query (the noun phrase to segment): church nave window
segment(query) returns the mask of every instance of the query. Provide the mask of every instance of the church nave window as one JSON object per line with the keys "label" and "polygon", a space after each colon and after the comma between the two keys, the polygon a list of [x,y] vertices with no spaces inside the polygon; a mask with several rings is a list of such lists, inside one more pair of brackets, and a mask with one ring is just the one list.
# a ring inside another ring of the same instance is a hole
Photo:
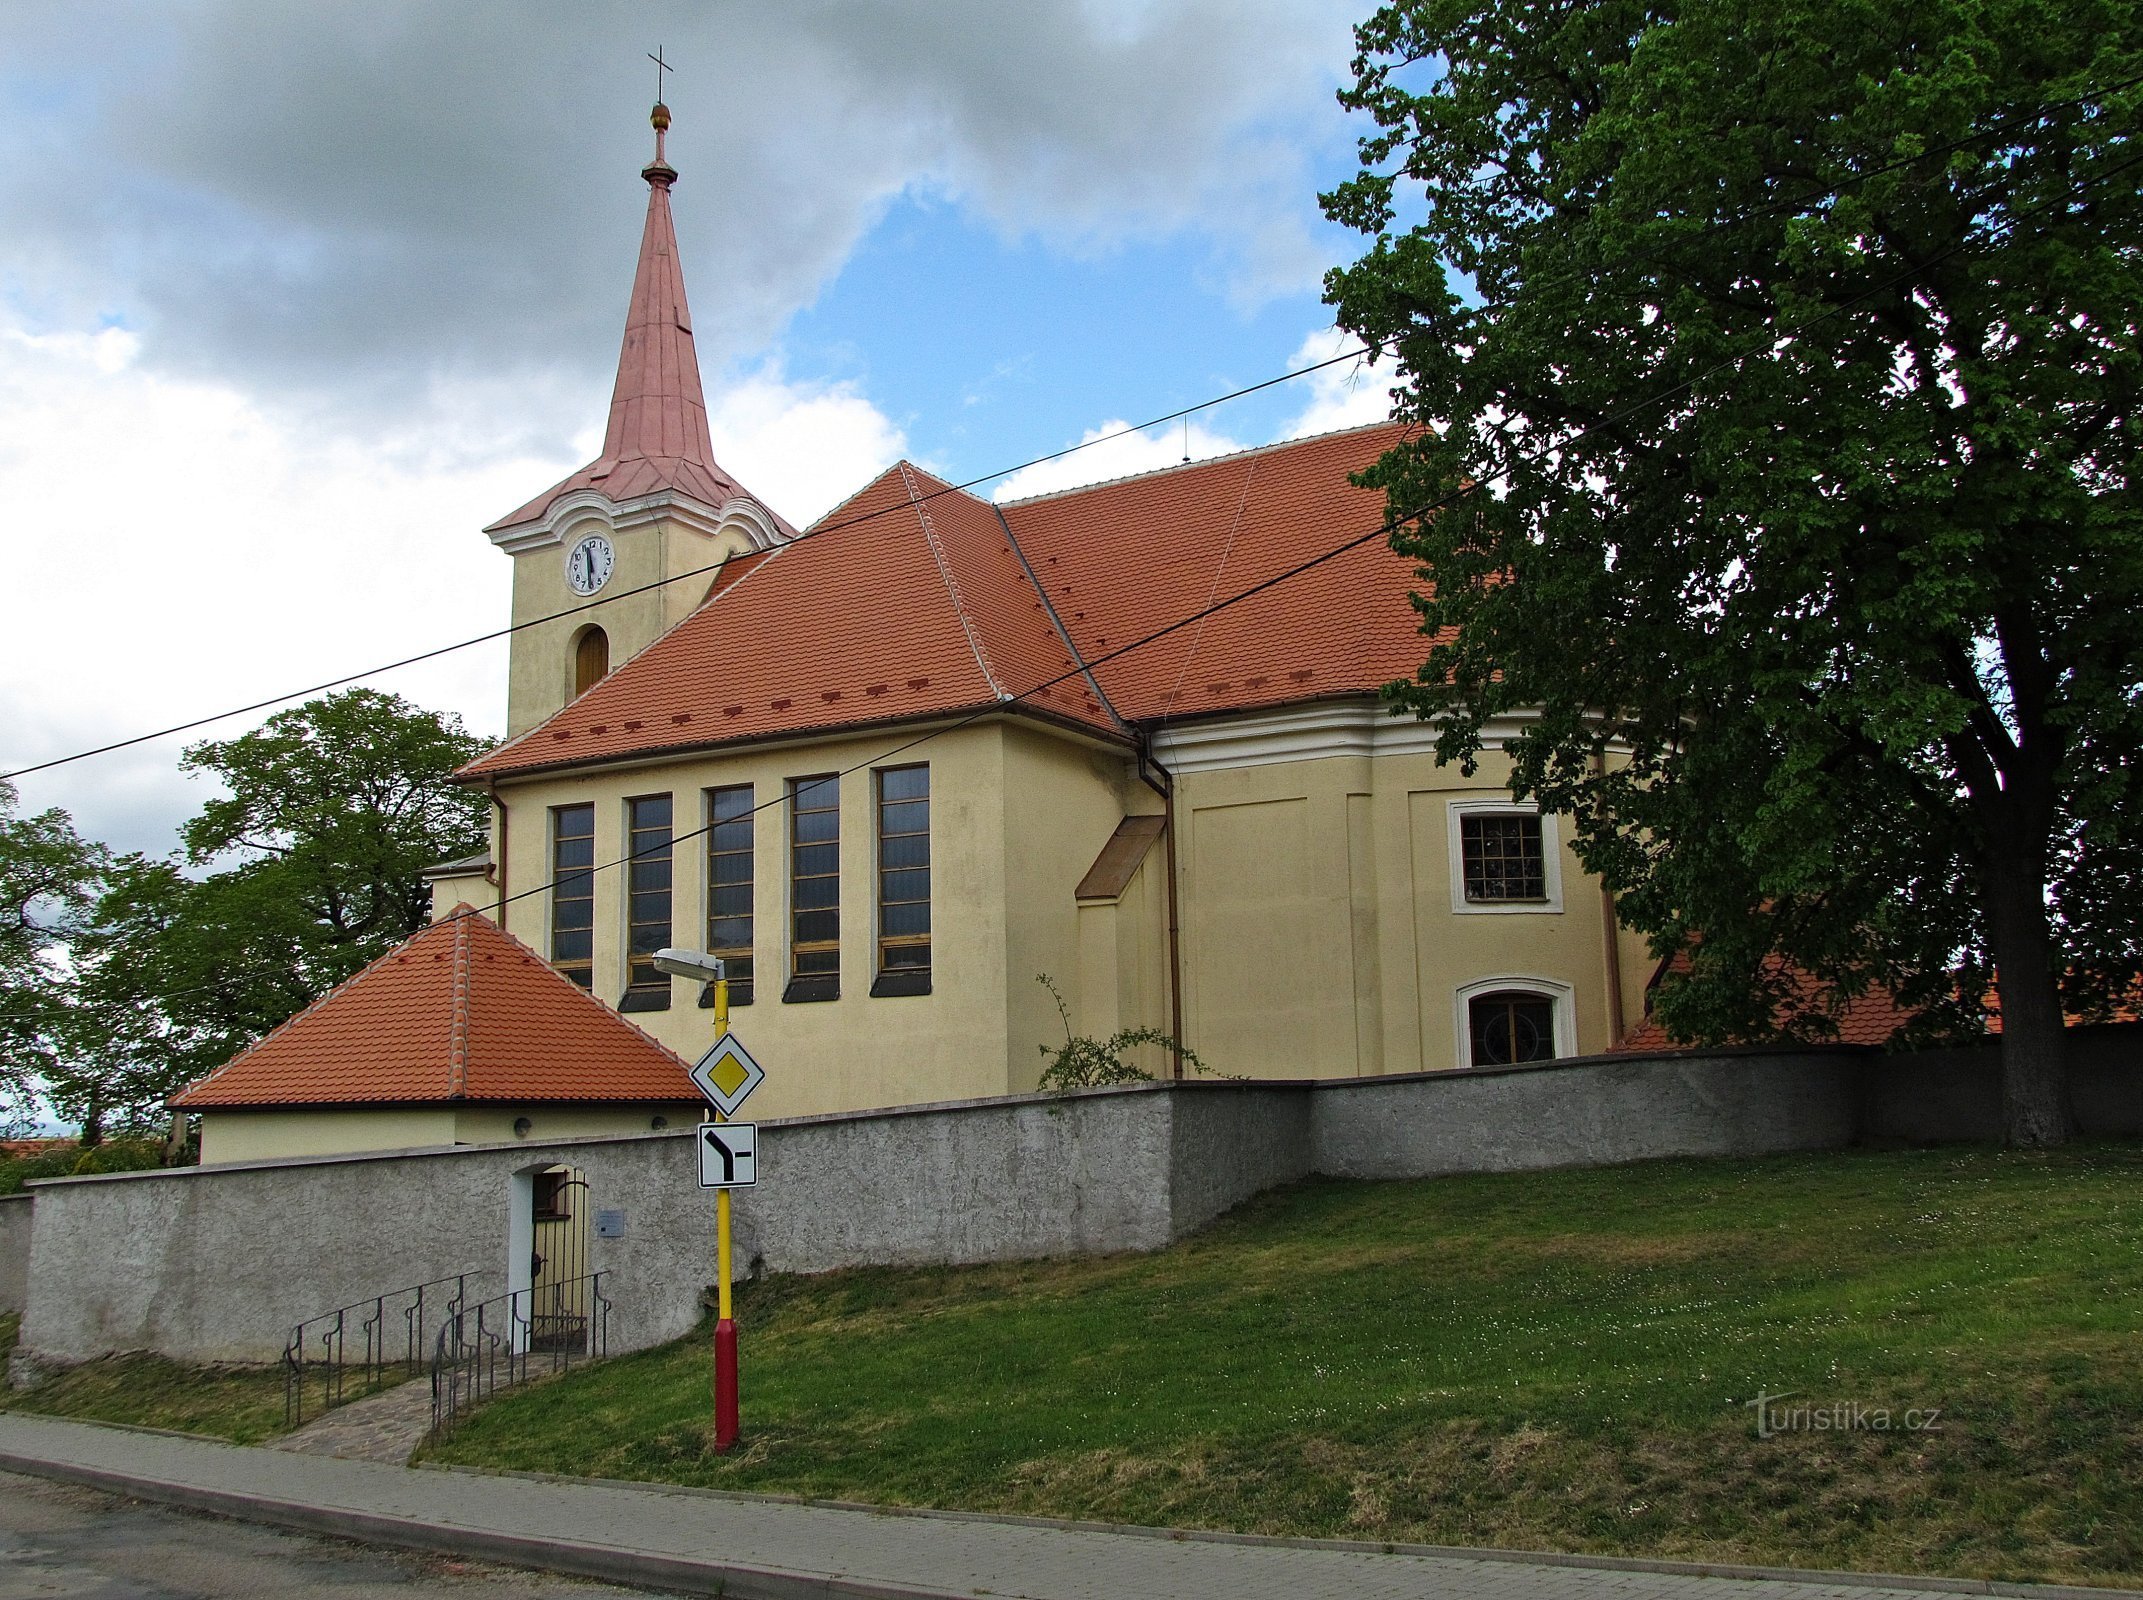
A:
{"label": "church nave window", "polygon": [[[750,1005],[753,994],[754,860],[754,788],[747,784],[708,790],[708,911],[707,950],[724,961],[731,1005]],[[703,986],[702,1005],[713,1004],[713,987]]]}
{"label": "church nave window", "polygon": [[879,922],[879,970],[870,992],[875,996],[929,994],[931,987],[931,860],[929,826],[929,768],[922,765],[877,771]]}
{"label": "church nave window", "polygon": [[671,992],[670,978],[653,966],[652,955],[672,942],[672,797],[664,794],[628,800],[627,988],[619,1009],[629,1011],[668,1009]]}
{"label": "church nave window", "polygon": [[594,811],[592,804],[557,807],[552,810],[551,962],[564,975],[584,988],[592,987]]}
{"label": "church nave window", "polygon": [[840,814],[838,774],[789,780],[791,827],[791,977],[783,996],[785,1002],[833,1000],[839,997]]}

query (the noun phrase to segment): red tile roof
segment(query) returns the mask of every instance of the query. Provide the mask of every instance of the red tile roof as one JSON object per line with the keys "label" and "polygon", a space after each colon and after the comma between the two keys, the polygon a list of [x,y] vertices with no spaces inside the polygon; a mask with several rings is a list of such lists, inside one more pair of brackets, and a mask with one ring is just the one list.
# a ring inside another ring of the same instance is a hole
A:
{"label": "red tile roof", "polygon": [[[1889,992],[1876,989],[1845,1001],[1830,1017],[1837,1030],[1833,1043],[1877,1047],[1884,1046],[1898,1029],[1911,1021],[1915,1013],[1900,1005]],[[1650,1014],[1651,995],[1668,973],[1689,971],[1688,955],[1679,953],[1657,967],[1647,985],[1646,1016],[1610,1048],[1611,1052],[1657,1054],[1685,1052],[1703,1048],[1674,1041],[1660,1022]],[[1794,974],[1797,999],[1805,1005],[1817,1002],[1823,994],[1823,985],[1803,972]],[[1787,970],[1783,959],[1773,956],[1765,964],[1774,972]]]}
{"label": "red tile roof", "polygon": [[[1007,505],[1005,513],[1080,650],[1089,661],[1241,592],[1382,523],[1383,496],[1346,482],[1404,436],[1401,425],[1388,424],[1332,434]],[[1368,691],[1414,674],[1427,650],[1407,594],[1418,585],[1413,566],[1379,538],[1096,669],[1104,689],[1120,713],[1133,722],[1159,721]]]}
{"label": "red tile roof", "polygon": [[[549,720],[470,765],[467,776],[487,776],[987,708],[1018,696],[1024,711],[1119,736],[1121,724],[1076,668],[1380,525],[1382,497],[1346,481],[1402,436],[1396,424],[1341,432],[998,507],[901,463],[712,597],[674,629]],[[1427,648],[1408,600],[1414,569],[1380,538],[1097,669],[1095,675],[1123,720],[1145,723],[1366,692],[1414,672]]]}
{"label": "red tile roof", "polygon": [[468,1101],[697,1101],[688,1064],[558,973],[526,946],[464,904],[358,973],[170,1102],[185,1109],[333,1104],[417,1104]]}

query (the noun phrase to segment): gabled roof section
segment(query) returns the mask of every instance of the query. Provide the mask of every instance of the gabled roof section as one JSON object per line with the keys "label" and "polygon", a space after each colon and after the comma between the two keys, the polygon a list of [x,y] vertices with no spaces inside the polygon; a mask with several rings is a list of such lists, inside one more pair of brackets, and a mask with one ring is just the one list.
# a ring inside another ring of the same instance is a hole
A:
{"label": "gabled roof section", "polygon": [[[764,555],[672,630],[549,720],[471,764],[464,775],[484,777],[961,712],[1017,699],[1021,710],[1124,738],[1127,724],[1153,727],[1198,717],[1364,693],[1415,673],[1427,651],[1409,595],[1421,581],[1381,535],[1383,497],[1347,481],[1405,435],[1400,425],[1379,424],[995,507],[902,461],[796,540]],[[1110,661],[1117,651],[1364,534],[1362,545]]]}
{"label": "gabled roof section", "polygon": [[189,1110],[272,1106],[491,1102],[699,1100],[687,1063],[565,978],[525,945],[465,904],[370,965],[174,1099],[172,1105]]}
{"label": "gabled roof section", "polygon": [[747,492],[715,461],[669,198],[677,174],[664,159],[663,145],[669,119],[666,107],[655,107],[656,157],[642,174],[650,186],[649,202],[602,453],[596,460],[486,529],[493,533],[541,521],[554,502],[575,491],[594,490],[617,505],[664,493],[683,495],[714,511]]}
{"label": "gabled roof section", "polygon": [[471,764],[463,774],[477,777],[982,709],[1035,690],[1024,707],[1120,737],[1121,728],[1077,674],[1078,664],[1025,571],[994,507],[900,461],[796,541],[761,556],[747,574],[723,585],[696,612],[547,721]]}
{"label": "gabled roof section", "polygon": [[[1084,658],[1092,661],[1239,593],[1383,523],[1383,495],[1347,482],[1406,435],[1399,424],[1381,424],[1278,445],[1005,505],[1002,510]],[[1150,724],[1367,691],[1415,674],[1427,650],[1407,595],[1420,584],[1412,565],[1380,536],[1256,596],[1212,614],[1094,669],[1110,702],[1130,722]]]}

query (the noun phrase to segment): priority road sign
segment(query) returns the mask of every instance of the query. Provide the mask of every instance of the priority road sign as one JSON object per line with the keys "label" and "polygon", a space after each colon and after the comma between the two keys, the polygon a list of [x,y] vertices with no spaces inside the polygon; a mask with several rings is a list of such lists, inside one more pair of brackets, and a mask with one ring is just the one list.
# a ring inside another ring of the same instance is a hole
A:
{"label": "priority road sign", "polygon": [[716,1123],[699,1124],[700,1187],[722,1190],[755,1185],[756,1181],[756,1123]]}
{"label": "priority road sign", "polygon": [[723,1116],[731,1116],[764,1079],[764,1071],[732,1033],[725,1032],[692,1070],[691,1078]]}

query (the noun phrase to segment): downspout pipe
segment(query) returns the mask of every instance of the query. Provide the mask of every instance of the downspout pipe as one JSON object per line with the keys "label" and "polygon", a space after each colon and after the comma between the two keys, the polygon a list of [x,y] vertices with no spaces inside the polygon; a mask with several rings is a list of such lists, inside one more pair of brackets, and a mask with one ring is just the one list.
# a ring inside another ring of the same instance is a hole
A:
{"label": "downspout pipe", "polygon": [[508,812],[499,797],[497,779],[494,774],[486,779],[492,806],[497,819],[497,846],[493,868],[499,896],[496,908],[498,924],[502,932],[506,930],[508,887]]}
{"label": "downspout pipe", "polygon": [[1172,777],[1153,754],[1148,733],[1132,725],[1118,712],[1066,627],[1049,594],[1000,507],[991,503],[1007,544],[1033,587],[1052,625],[1097,700],[1116,724],[1134,740],[1138,777],[1163,800],[1168,965],[1170,994],[1169,1035],[1173,1043],[1172,1079],[1184,1078],[1183,1033],[1175,797]]}
{"label": "downspout pipe", "polygon": [[1180,1081],[1184,1076],[1183,1032],[1176,806],[1173,778],[1153,754],[1150,735],[1145,730],[1137,730],[1138,775],[1163,800],[1167,938],[1170,995],[1170,1036],[1173,1043],[1172,1078]]}

